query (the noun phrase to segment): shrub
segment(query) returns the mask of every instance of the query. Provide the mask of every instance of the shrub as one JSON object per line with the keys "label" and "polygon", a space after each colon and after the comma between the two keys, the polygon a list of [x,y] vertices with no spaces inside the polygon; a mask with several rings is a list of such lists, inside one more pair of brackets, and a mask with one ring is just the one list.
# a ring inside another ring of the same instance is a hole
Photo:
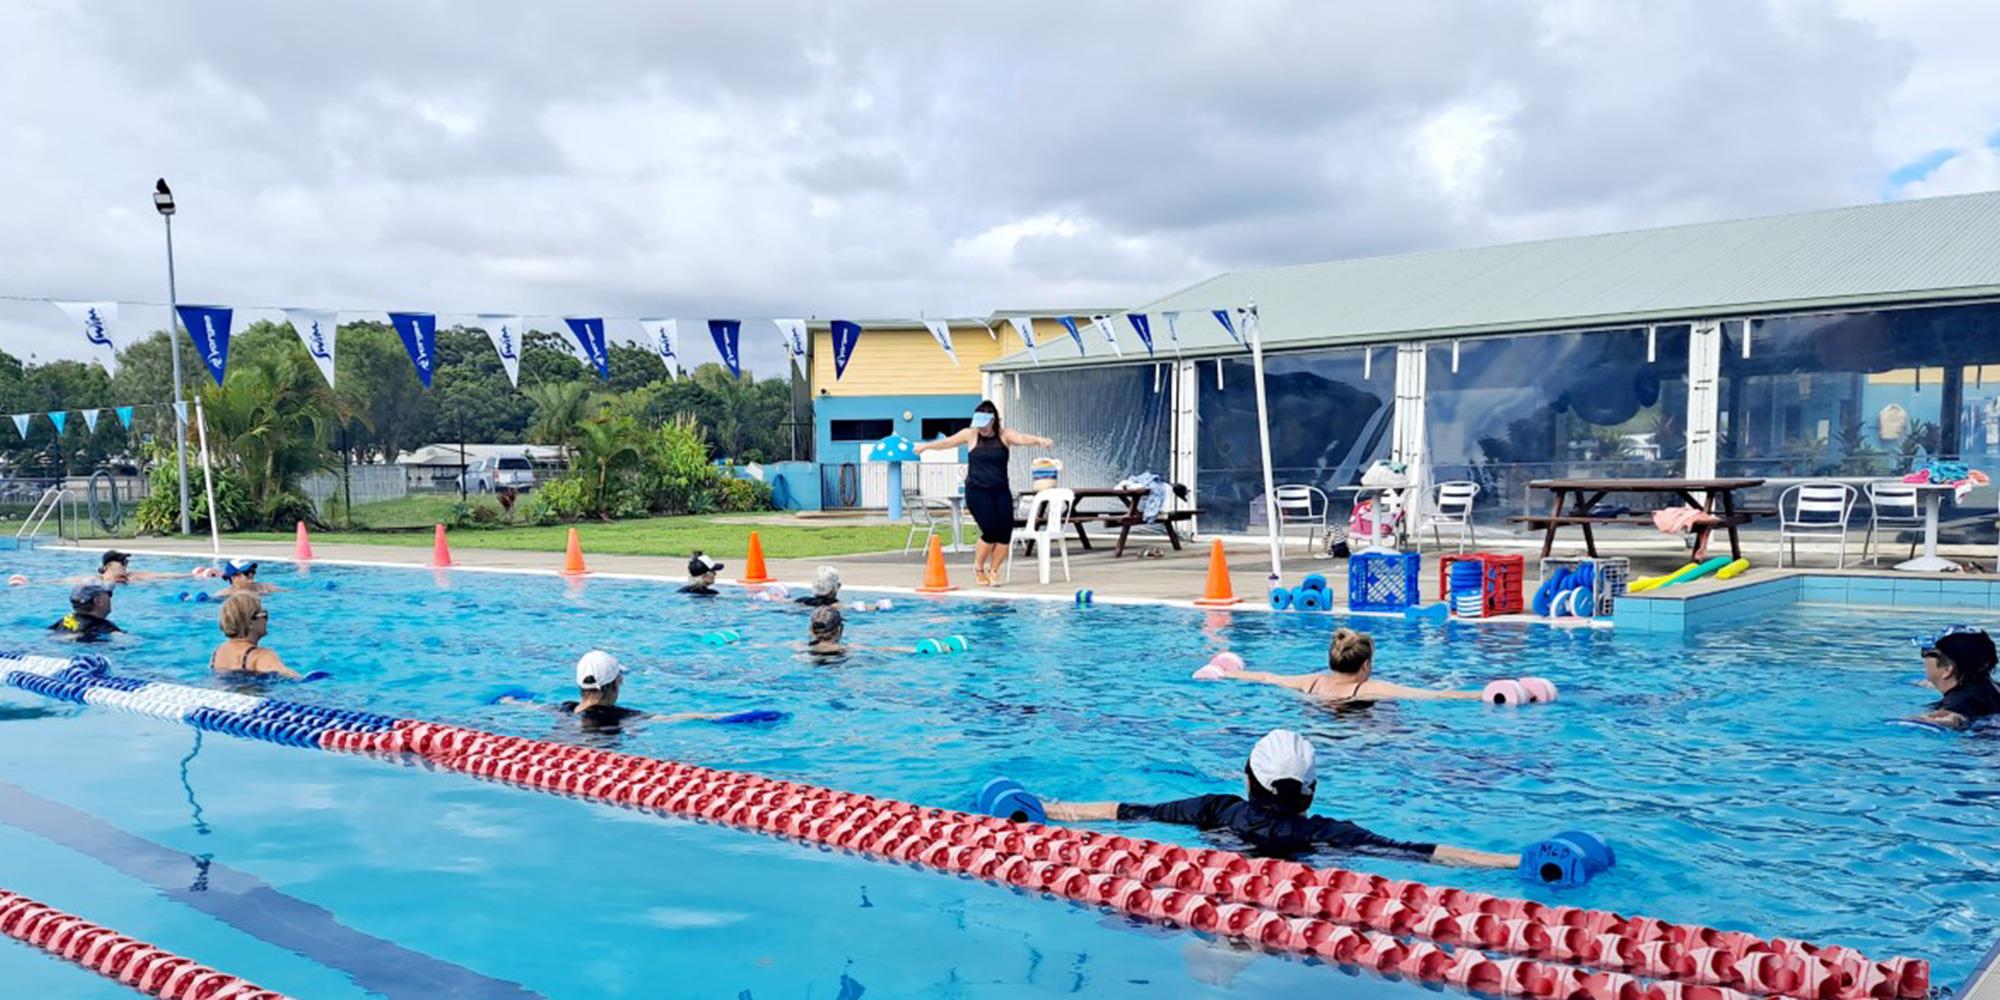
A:
{"label": "shrub", "polygon": [[315,526],[320,525],[314,505],[305,495],[295,491],[283,491],[273,495],[263,504],[258,512],[258,520],[272,530],[281,531],[293,530],[300,521]]}
{"label": "shrub", "polygon": [[589,488],[583,480],[575,476],[567,476],[540,485],[532,498],[543,515],[537,515],[537,520],[544,515],[551,521],[574,521],[584,516],[588,511]]}
{"label": "shrub", "polygon": [[704,513],[714,508],[713,494],[720,477],[718,470],[709,463],[706,431],[689,415],[683,414],[662,425],[648,440],[639,476],[640,492],[646,497],[648,509],[665,514]]}
{"label": "shrub", "polygon": [[[179,530],[179,478],[176,464],[170,461],[156,461],[149,474],[148,492],[135,511],[136,526],[141,533],[172,534]],[[233,470],[223,469],[216,473],[214,482],[217,506],[221,513],[218,525],[222,531],[238,531],[250,521],[249,485],[242,474]],[[208,506],[204,483],[198,467],[191,470],[189,504],[190,523],[196,530],[207,530],[209,517]]]}
{"label": "shrub", "polygon": [[476,525],[484,527],[496,526],[501,520],[501,511],[499,507],[483,504],[473,504],[471,508],[471,521]]}
{"label": "shrub", "polygon": [[716,508],[723,512],[744,512],[768,510],[772,508],[772,494],[770,485],[755,480],[730,478],[720,480],[716,496]]}

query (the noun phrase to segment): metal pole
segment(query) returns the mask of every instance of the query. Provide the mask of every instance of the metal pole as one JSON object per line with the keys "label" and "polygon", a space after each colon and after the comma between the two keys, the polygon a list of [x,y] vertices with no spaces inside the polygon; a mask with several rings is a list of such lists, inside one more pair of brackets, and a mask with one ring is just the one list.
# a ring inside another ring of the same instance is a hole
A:
{"label": "metal pole", "polygon": [[216,558],[220,558],[219,527],[219,511],[216,504],[211,463],[205,428],[205,420],[201,400],[198,395],[195,401],[196,427],[200,442],[200,456],[205,483],[205,490],[210,518],[210,528],[212,551]]}
{"label": "metal pole", "polygon": [[1266,395],[1260,324],[1255,304],[1251,302],[1246,319],[1253,361],[1253,376],[1262,462],[1262,469],[1271,561],[1270,577],[1274,583],[1282,579],[1282,543],[1275,498],[1268,410]]}
{"label": "metal pole", "polygon": [[457,426],[459,442],[461,501],[466,502],[468,498],[468,468],[466,460],[466,447],[462,413],[457,416]]}
{"label": "metal pole", "polygon": [[180,530],[182,535],[191,534],[190,499],[186,452],[185,400],[183,396],[182,373],[178,347],[179,318],[170,215],[162,215],[165,226],[170,299],[169,348],[172,368],[177,464],[179,482]]}

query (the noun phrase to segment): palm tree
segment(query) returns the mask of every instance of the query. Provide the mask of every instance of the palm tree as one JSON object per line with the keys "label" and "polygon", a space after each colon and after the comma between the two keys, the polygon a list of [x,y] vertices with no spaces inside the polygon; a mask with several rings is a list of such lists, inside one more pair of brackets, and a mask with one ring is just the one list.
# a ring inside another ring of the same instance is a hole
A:
{"label": "palm tree", "polygon": [[251,503],[262,511],[278,495],[296,491],[303,476],[332,466],[328,445],[340,414],[334,398],[315,367],[288,355],[272,360],[259,360],[233,366],[223,385],[204,390],[203,402],[214,436],[209,446],[222,460],[240,467],[249,483]]}
{"label": "palm tree", "polygon": [[522,391],[535,406],[535,415],[529,429],[531,438],[537,443],[556,445],[567,451],[578,440],[579,430],[596,406],[589,384],[581,380],[567,382],[542,382],[522,387]]}
{"label": "palm tree", "polygon": [[628,415],[588,419],[575,425],[575,439],[579,465],[591,478],[587,481],[591,489],[590,506],[599,517],[608,520],[612,512],[611,493],[613,473],[639,463],[642,456],[638,423]]}

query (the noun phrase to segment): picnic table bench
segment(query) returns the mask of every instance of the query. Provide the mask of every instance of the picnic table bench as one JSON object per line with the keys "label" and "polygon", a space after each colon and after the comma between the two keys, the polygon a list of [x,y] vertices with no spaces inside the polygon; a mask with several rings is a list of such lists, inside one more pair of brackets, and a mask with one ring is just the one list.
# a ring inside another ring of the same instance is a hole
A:
{"label": "picnic table bench", "polygon": [[[1182,549],[1182,539],[1175,527],[1176,523],[1190,521],[1203,512],[1195,508],[1161,511],[1153,521],[1147,521],[1140,510],[1140,503],[1148,494],[1148,490],[1085,487],[1072,489],[1077,502],[1069,514],[1068,520],[1084,550],[1094,550],[1085,525],[1099,526],[1106,530],[1117,529],[1119,533],[1114,550],[1114,558],[1123,556],[1132,528],[1153,524],[1163,527],[1171,546],[1177,551]],[[1121,508],[1106,511],[1083,511],[1079,509],[1086,500],[1115,500],[1120,502]],[[1026,527],[1025,519],[1017,516],[1013,524],[1017,529]],[[1022,492],[1019,497],[1025,498],[1034,496],[1029,492]]]}
{"label": "picnic table bench", "polygon": [[1565,479],[1532,481],[1529,488],[1551,492],[1553,501],[1549,515],[1516,515],[1509,521],[1545,529],[1542,557],[1550,557],[1557,531],[1564,526],[1581,527],[1589,556],[1598,557],[1592,526],[1625,524],[1652,525],[1651,511],[1596,515],[1591,512],[1607,495],[1616,493],[1673,494],[1713,520],[1696,528],[1698,550],[1704,547],[1713,528],[1725,528],[1729,538],[1732,558],[1742,558],[1738,528],[1754,519],[1754,512],[1736,509],[1734,493],[1763,485],[1764,480],[1753,478],[1729,478],[1725,479]]}

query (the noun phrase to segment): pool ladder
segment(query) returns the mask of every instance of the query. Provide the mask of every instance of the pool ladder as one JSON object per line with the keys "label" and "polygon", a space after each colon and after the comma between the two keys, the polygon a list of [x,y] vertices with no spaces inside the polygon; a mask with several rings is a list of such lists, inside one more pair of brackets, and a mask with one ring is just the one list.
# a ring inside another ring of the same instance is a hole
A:
{"label": "pool ladder", "polygon": [[49,516],[57,512],[62,502],[70,497],[69,489],[62,486],[50,486],[40,497],[31,511],[24,519],[15,536],[17,542],[30,541],[38,537]]}

